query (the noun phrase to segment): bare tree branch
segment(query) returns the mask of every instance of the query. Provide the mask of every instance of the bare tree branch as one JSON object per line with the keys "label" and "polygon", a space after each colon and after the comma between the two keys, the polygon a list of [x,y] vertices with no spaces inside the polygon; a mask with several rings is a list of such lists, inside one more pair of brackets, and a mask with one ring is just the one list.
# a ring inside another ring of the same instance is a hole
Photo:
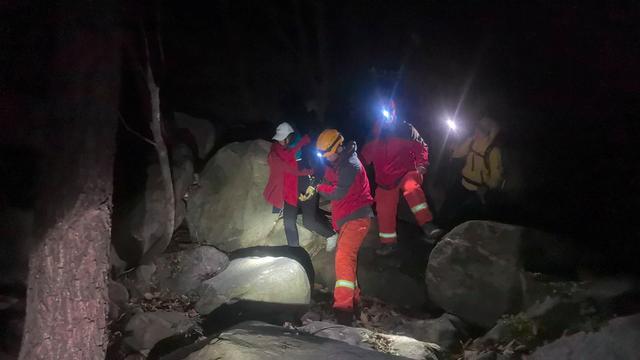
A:
{"label": "bare tree branch", "polygon": [[147,263],[165,250],[171,240],[174,229],[175,215],[175,197],[168,151],[162,135],[162,130],[159,88],[154,76],[150,58],[151,54],[149,50],[150,43],[147,37],[147,33],[143,31],[146,55],[146,80],[151,100],[151,111],[152,117],[150,125],[155,143],[163,181],[163,185],[166,198],[165,206],[167,210],[167,216],[165,220],[165,230],[162,235],[143,256],[140,262],[142,264]]}
{"label": "bare tree branch", "polygon": [[117,114],[120,121],[124,126],[126,130],[140,138],[142,140],[146,142],[155,147],[157,147],[157,144],[143,135],[136,131],[131,128],[118,110]]}

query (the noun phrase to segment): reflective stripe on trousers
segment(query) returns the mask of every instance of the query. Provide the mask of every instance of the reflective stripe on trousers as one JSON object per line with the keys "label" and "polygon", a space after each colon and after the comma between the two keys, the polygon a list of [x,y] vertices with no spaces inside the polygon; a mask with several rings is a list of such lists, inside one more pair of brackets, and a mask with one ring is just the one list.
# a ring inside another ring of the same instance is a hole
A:
{"label": "reflective stripe on trousers", "polygon": [[422,210],[428,209],[428,206],[426,202],[424,202],[412,207],[411,206],[411,211],[415,214]]}
{"label": "reflective stripe on trousers", "polygon": [[335,262],[336,283],[334,291],[334,308],[343,311],[352,311],[357,304],[359,291],[356,278],[357,262],[358,252],[370,227],[371,219],[367,218],[362,218],[349,221],[342,225],[339,231],[339,235],[336,253]]}
{"label": "reflective stripe on trousers", "polygon": [[422,176],[416,171],[410,171],[401,180],[399,186],[393,189],[387,190],[380,187],[377,188],[375,197],[378,219],[380,242],[383,244],[393,244],[397,242],[397,237],[386,237],[381,234],[396,234],[397,211],[400,191],[402,192],[414,215],[419,226],[431,221],[433,217],[428,206],[424,193],[420,185],[422,181]]}

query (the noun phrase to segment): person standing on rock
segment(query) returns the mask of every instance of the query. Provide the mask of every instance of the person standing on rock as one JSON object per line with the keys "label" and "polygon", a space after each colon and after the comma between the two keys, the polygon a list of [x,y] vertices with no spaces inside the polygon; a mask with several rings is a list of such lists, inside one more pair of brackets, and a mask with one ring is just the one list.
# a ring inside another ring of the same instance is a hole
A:
{"label": "person standing on rock", "polygon": [[452,159],[464,159],[465,163],[460,177],[447,191],[445,200],[439,211],[439,223],[449,229],[467,220],[487,217],[488,208],[492,205],[491,199],[495,197],[503,187],[505,181],[503,172],[502,153],[496,142],[496,138],[500,132],[500,128],[496,121],[488,117],[484,117],[476,124],[474,134],[453,148]]}
{"label": "person standing on rock", "polygon": [[299,239],[296,221],[299,209],[302,208],[303,218],[303,225],[309,230],[317,233],[331,241],[335,241],[337,235],[332,229],[326,218],[318,214],[317,197],[300,202],[298,198],[301,189],[306,189],[309,184],[309,178],[314,172],[309,168],[299,169],[302,161],[302,148],[311,141],[308,135],[300,137],[286,121],[277,126],[276,133],[271,139],[275,140],[272,145],[268,157],[268,163],[270,170],[269,180],[263,193],[264,198],[278,211],[282,211],[286,238],[289,246],[299,246]]}
{"label": "person standing on rock", "polygon": [[369,230],[373,213],[371,207],[373,201],[366,172],[357,155],[355,142],[350,142],[343,146],[344,138],[336,129],[327,129],[320,134],[316,143],[318,157],[329,160],[329,165],[324,173],[326,182],[317,186],[318,193],[323,197],[331,201],[333,227],[339,232],[335,262],[336,282],[334,292],[334,302],[333,306],[339,323],[349,325],[353,320],[353,314],[359,303],[359,290],[356,277],[358,252]]}
{"label": "person standing on rock", "polygon": [[377,187],[375,197],[381,247],[376,251],[380,255],[387,255],[395,251],[397,246],[396,220],[399,197],[401,191],[414,215],[418,224],[426,235],[426,240],[431,243],[435,242],[443,232],[432,223],[433,217],[428,205],[421,185],[426,174],[428,163],[428,148],[418,132],[411,124],[397,119],[395,104],[392,100],[387,108],[383,109],[381,122],[375,126],[373,140],[365,145],[361,155],[363,160],[366,165],[373,163]]}

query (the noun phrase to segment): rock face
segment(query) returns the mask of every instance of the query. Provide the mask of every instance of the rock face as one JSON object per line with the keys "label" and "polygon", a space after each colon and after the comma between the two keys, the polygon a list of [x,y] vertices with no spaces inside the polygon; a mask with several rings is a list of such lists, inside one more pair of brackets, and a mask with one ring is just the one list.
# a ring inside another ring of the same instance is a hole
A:
{"label": "rock face", "polygon": [[[401,242],[399,251],[391,256],[383,257],[376,255],[375,251],[379,243],[377,226],[373,224],[359,252],[358,259],[358,281],[364,296],[375,297],[387,303],[401,306],[418,307],[424,304],[426,299],[426,287],[420,277],[424,272],[427,255],[427,250],[416,255],[416,247],[404,248],[406,243]],[[335,286],[335,251],[328,253],[322,250],[312,258],[314,268],[316,272],[316,282],[330,289]],[[399,223],[399,233],[403,235],[401,227],[408,227],[418,229],[416,225]]]}
{"label": "rock face", "polygon": [[[144,193],[137,198],[131,208],[120,215],[125,221],[124,225],[114,236],[114,244],[119,256],[130,264],[134,264],[155,245],[161,247],[155,253],[161,253],[168,244],[165,234],[165,224],[169,217],[169,210],[166,205],[166,198],[160,166],[152,163],[147,169],[147,178]],[[171,167],[174,189],[175,206],[174,231],[182,222],[186,212],[182,199],[193,179],[194,172],[193,163],[193,156],[190,149],[186,145],[180,144],[172,149],[171,156]],[[159,241],[163,241],[167,243],[156,245]]]}
{"label": "rock face", "polygon": [[461,345],[469,336],[465,326],[460,319],[453,315],[449,314],[444,314],[440,317],[435,319],[417,320],[403,324],[395,329],[394,333],[408,336],[425,342],[438,344],[443,350],[449,353],[457,353],[461,349]]}
{"label": "rock face", "polygon": [[189,318],[182,313],[174,312],[159,311],[157,312],[139,313],[133,316],[127,324],[126,330],[130,334],[124,339],[124,343],[132,349],[138,351],[149,350],[158,342],[163,339],[177,334],[184,333],[193,328],[196,324],[194,320]]}
{"label": "rock face", "polygon": [[[192,195],[188,205],[187,218],[198,241],[215,246],[220,249],[227,252],[242,248],[265,245],[287,245],[281,220],[276,222],[278,215],[272,213],[272,206],[265,201],[262,194],[268,180],[269,172],[267,157],[271,144],[263,139],[239,143],[233,143],[221,148],[206,165],[200,176],[200,189]],[[311,251],[312,243],[325,241],[299,225],[298,227],[301,245],[314,254],[317,250]]]}
{"label": "rock face", "polygon": [[596,332],[592,333],[586,333],[582,332],[569,336],[560,339],[547,345],[540,347],[528,358],[533,360],[552,359],[580,360],[599,359],[619,360],[628,359],[637,359],[640,352],[640,313],[632,316],[617,318],[610,321],[607,325]]}
{"label": "rock face", "polygon": [[429,296],[433,301],[448,312],[455,314],[467,322],[486,328],[491,327],[501,315],[520,309],[524,275],[520,254],[522,228],[498,223],[478,221],[470,221],[456,227],[439,242],[430,255],[426,273],[426,280]]}
{"label": "rock face", "polygon": [[[212,122],[208,120],[194,117],[184,113],[176,112],[174,115],[175,125],[178,130],[179,135],[182,135],[181,130],[185,130],[189,136],[193,139],[197,148],[194,154],[200,159],[205,159],[212,150],[215,144],[215,129]],[[187,139],[183,139],[182,136],[178,136],[184,141],[188,143]]]}
{"label": "rock face", "polygon": [[307,274],[303,266],[296,261],[285,257],[251,257],[232,260],[228,267],[220,274],[202,283],[199,292],[200,299],[196,305],[196,310],[202,314],[207,314],[226,303],[231,303],[238,300],[248,300],[257,302],[298,305],[309,305],[311,291]]}
{"label": "rock face", "polygon": [[412,359],[423,360],[437,360],[440,347],[432,343],[427,343],[405,336],[391,335],[378,333],[362,328],[358,328],[336,325],[332,323],[319,321],[315,321],[297,329],[303,332],[320,337],[336,340],[365,349],[379,351]]}
{"label": "rock face", "polygon": [[167,289],[176,294],[185,294],[191,291],[197,290],[203,281],[211,278],[225,269],[229,263],[228,257],[223,253],[213,247],[207,246],[201,246],[192,249],[164,254],[155,261],[156,268],[155,277],[157,280],[157,285],[160,290]]}
{"label": "rock face", "polygon": [[229,263],[228,257],[214,247],[206,246],[201,246],[195,248],[163,254],[154,260],[152,264],[140,266],[124,282],[135,297],[143,296],[147,292],[160,292],[175,295],[186,295],[197,290],[203,281],[211,278],[225,269]]}
{"label": "rock face", "polygon": [[402,359],[402,358],[378,352],[367,350],[341,342],[313,336],[297,335],[290,330],[280,327],[257,322],[247,322],[239,325],[221,334],[200,350],[189,355],[186,359],[190,360],[227,359],[260,360],[276,359],[281,360],[289,359],[293,360],[356,359]]}

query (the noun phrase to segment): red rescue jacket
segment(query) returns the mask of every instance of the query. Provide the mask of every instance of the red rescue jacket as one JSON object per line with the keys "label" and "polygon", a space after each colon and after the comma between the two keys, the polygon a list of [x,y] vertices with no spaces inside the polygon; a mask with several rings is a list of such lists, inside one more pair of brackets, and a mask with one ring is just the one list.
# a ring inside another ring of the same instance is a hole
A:
{"label": "red rescue jacket", "polygon": [[347,221],[362,217],[368,217],[371,212],[370,206],[373,202],[370,190],[369,182],[364,167],[357,156],[355,143],[348,144],[338,160],[331,166],[327,167],[325,174],[325,180],[329,182],[319,185],[317,189],[320,195],[331,200],[332,222],[335,230],[339,230],[342,225]]}
{"label": "red rescue jacket", "polygon": [[374,139],[366,144],[361,154],[363,162],[367,165],[373,163],[374,167],[376,184],[385,189],[390,189],[395,188],[406,173],[415,170],[420,166],[428,166],[428,148],[416,129],[411,124],[404,122],[398,122],[393,129],[385,129],[382,134],[378,134]]}
{"label": "red rescue jacket", "polygon": [[277,142],[273,142],[268,158],[268,164],[270,169],[270,173],[268,181],[263,193],[265,200],[277,208],[282,209],[285,202],[293,206],[297,206],[298,198],[298,181],[297,177],[311,174],[310,170],[299,170],[297,164],[295,155],[298,150],[310,142],[310,139],[306,134],[294,147],[288,148]]}

